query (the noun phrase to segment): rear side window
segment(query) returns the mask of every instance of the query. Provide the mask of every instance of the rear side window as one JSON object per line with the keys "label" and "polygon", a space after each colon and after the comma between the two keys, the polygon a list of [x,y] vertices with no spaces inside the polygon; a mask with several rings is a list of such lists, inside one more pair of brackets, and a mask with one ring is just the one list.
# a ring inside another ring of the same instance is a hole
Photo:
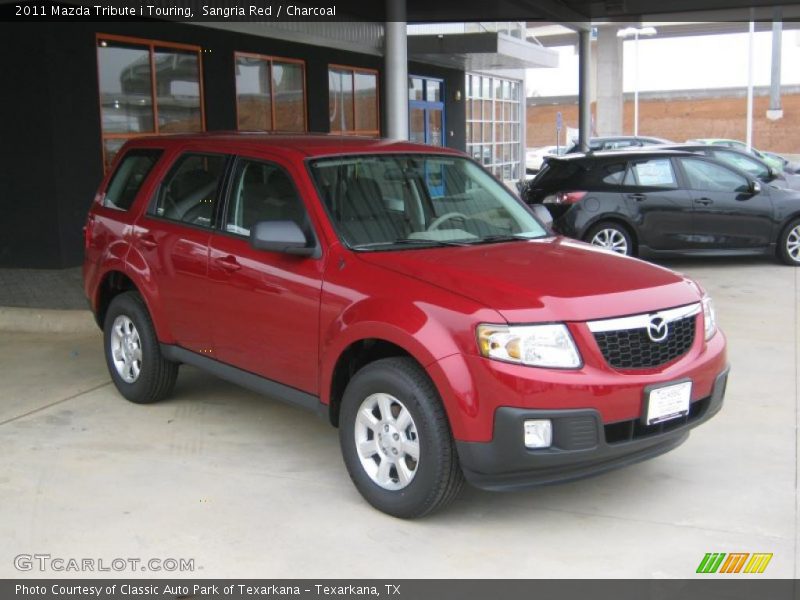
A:
{"label": "rear side window", "polygon": [[626,167],[625,163],[617,163],[604,166],[601,171],[603,183],[611,185],[620,185],[622,182],[625,175]]}
{"label": "rear side window", "polygon": [[220,184],[224,173],[227,157],[223,155],[185,154],[177,160],[158,192],[150,214],[166,219],[203,227],[212,227],[218,199]]}
{"label": "rear side window", "polygon": [[118,165],[109,183],[103,202],[103,206],[126,211],[130,209],[144,181],[161,155],[161,150],[132,150],[127,152]]}
{"label": "rear side window", "polygon": [[625,179],[625,184],[637,186],[677,188],[677,180],[669,158],[657,158],[633,163]]}

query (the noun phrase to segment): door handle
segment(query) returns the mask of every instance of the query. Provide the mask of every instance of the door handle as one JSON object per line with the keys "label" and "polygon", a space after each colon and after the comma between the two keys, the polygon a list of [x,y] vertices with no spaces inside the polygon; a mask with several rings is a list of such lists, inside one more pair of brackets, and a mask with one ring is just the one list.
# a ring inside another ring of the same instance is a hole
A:
{"label": "door handle", "polygon": [[646,199],[646,195],[641,193],[634,193],[626,195],[628,198],[640,202]]}
{"label": "door handle", "polygon": [[241,269],[241,266],[233,255],[227,255],[215,258],[215,262],[224,270],[231,272]]}
{"label": "door handle", "polygon": [[713,200],[709,198],[705,197],[697,199],[694,200],[695,204],[699,204],[705,206],[707,206],[713,204]]}
{"label": "door handle", "polygon": [[139,244],[146,249],[152,249],[157,248],[158,244],[154,237],[149,234],[145,234],[139,238]]}

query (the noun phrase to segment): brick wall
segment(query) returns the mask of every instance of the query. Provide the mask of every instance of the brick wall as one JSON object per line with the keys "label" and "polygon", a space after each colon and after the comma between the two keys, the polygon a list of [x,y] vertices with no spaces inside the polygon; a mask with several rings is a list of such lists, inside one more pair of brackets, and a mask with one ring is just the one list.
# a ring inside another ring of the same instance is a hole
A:
{"label": "brick wall", "polygon": [[[738,139],[744,141],[746,136],[746,97],[645,99],[639,98],[639,134],[662,137],[679,142],[692,138],[710,137]],[[782,95],[784,118],[772,122],[765,117],[769,101],[768,95],[754,97],[753,145],[760,149],[793,154],[800,154],[800,93]],[[555,144],[556,113],[561,110],[565,127],[577,128],[578,116],[577,100],[565,101],[558,104],[545,104],[546,99],[542,98],[540,104],[532,105],[530,98],[527,110],[527,147],[534,147]],[[629,135],[633,133],[633,101],[626,101],[624,109],[624,134]],[[566,134],[562,130],[562,145]],[[596,109],[593,103],[592,112]]]}

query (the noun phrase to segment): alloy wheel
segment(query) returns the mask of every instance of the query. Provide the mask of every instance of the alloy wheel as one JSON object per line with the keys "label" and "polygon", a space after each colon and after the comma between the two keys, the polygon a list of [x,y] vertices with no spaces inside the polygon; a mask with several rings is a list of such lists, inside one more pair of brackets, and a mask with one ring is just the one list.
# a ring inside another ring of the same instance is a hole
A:
{"label": "alloy wheel", "polygon": [[619,230],[612,228],[606,228],[597,231],[590,241],[591,244],[611,250],[617,253],[627,255],[628,253],[628,243],[624,235]]}
{"label": "alloy wheel", "polygon": [[391,395],[383,393],[375,393],[367,397],[360,405],[356,418],[354,431],[356,447],[362,467],[374,483],[386,490],[399,490],[408,486],[413,480],[418,470],[420,453],[417,427],[410,412],[398,399]]}
{"label": "alloy wheel", "polygon": [[796,262],[800,262],[800,225],[797,225],[791,230],[789,232],[786,239],[786,252],[791,259]]}
{"label": "alloy wheel", "polygon": [[139,332],[131,319],[125,315],[119,315],[113,322],[109,343],[114,366],[120,377],[127,383],[134,383],[140,376],[142,365],[142,347]]}

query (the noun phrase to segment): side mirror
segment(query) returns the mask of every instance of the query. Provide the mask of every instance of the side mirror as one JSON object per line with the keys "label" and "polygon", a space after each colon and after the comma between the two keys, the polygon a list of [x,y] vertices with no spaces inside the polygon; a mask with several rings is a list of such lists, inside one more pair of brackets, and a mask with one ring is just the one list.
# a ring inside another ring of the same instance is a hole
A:
{"label": "side mirror", "polygon": [[250,237],[250,245],[256,249],[302,256],[313,256],[317,249],[311,244],[302,230],[294,221],[259,221],[251,228]]}
{"label": "side mirror", "polygon": [[547,207],[542,204],[535,204],[530,206],[533,210],[535,216],[549,228],[553,222],[553,218],[550,212]]}
{"label": "side mirror", "polygon": [[750,183],[749,190],[752,195],[754,195],[758,194],[762,191],[762,187],[760,183],[756,180],[751,180]]}

